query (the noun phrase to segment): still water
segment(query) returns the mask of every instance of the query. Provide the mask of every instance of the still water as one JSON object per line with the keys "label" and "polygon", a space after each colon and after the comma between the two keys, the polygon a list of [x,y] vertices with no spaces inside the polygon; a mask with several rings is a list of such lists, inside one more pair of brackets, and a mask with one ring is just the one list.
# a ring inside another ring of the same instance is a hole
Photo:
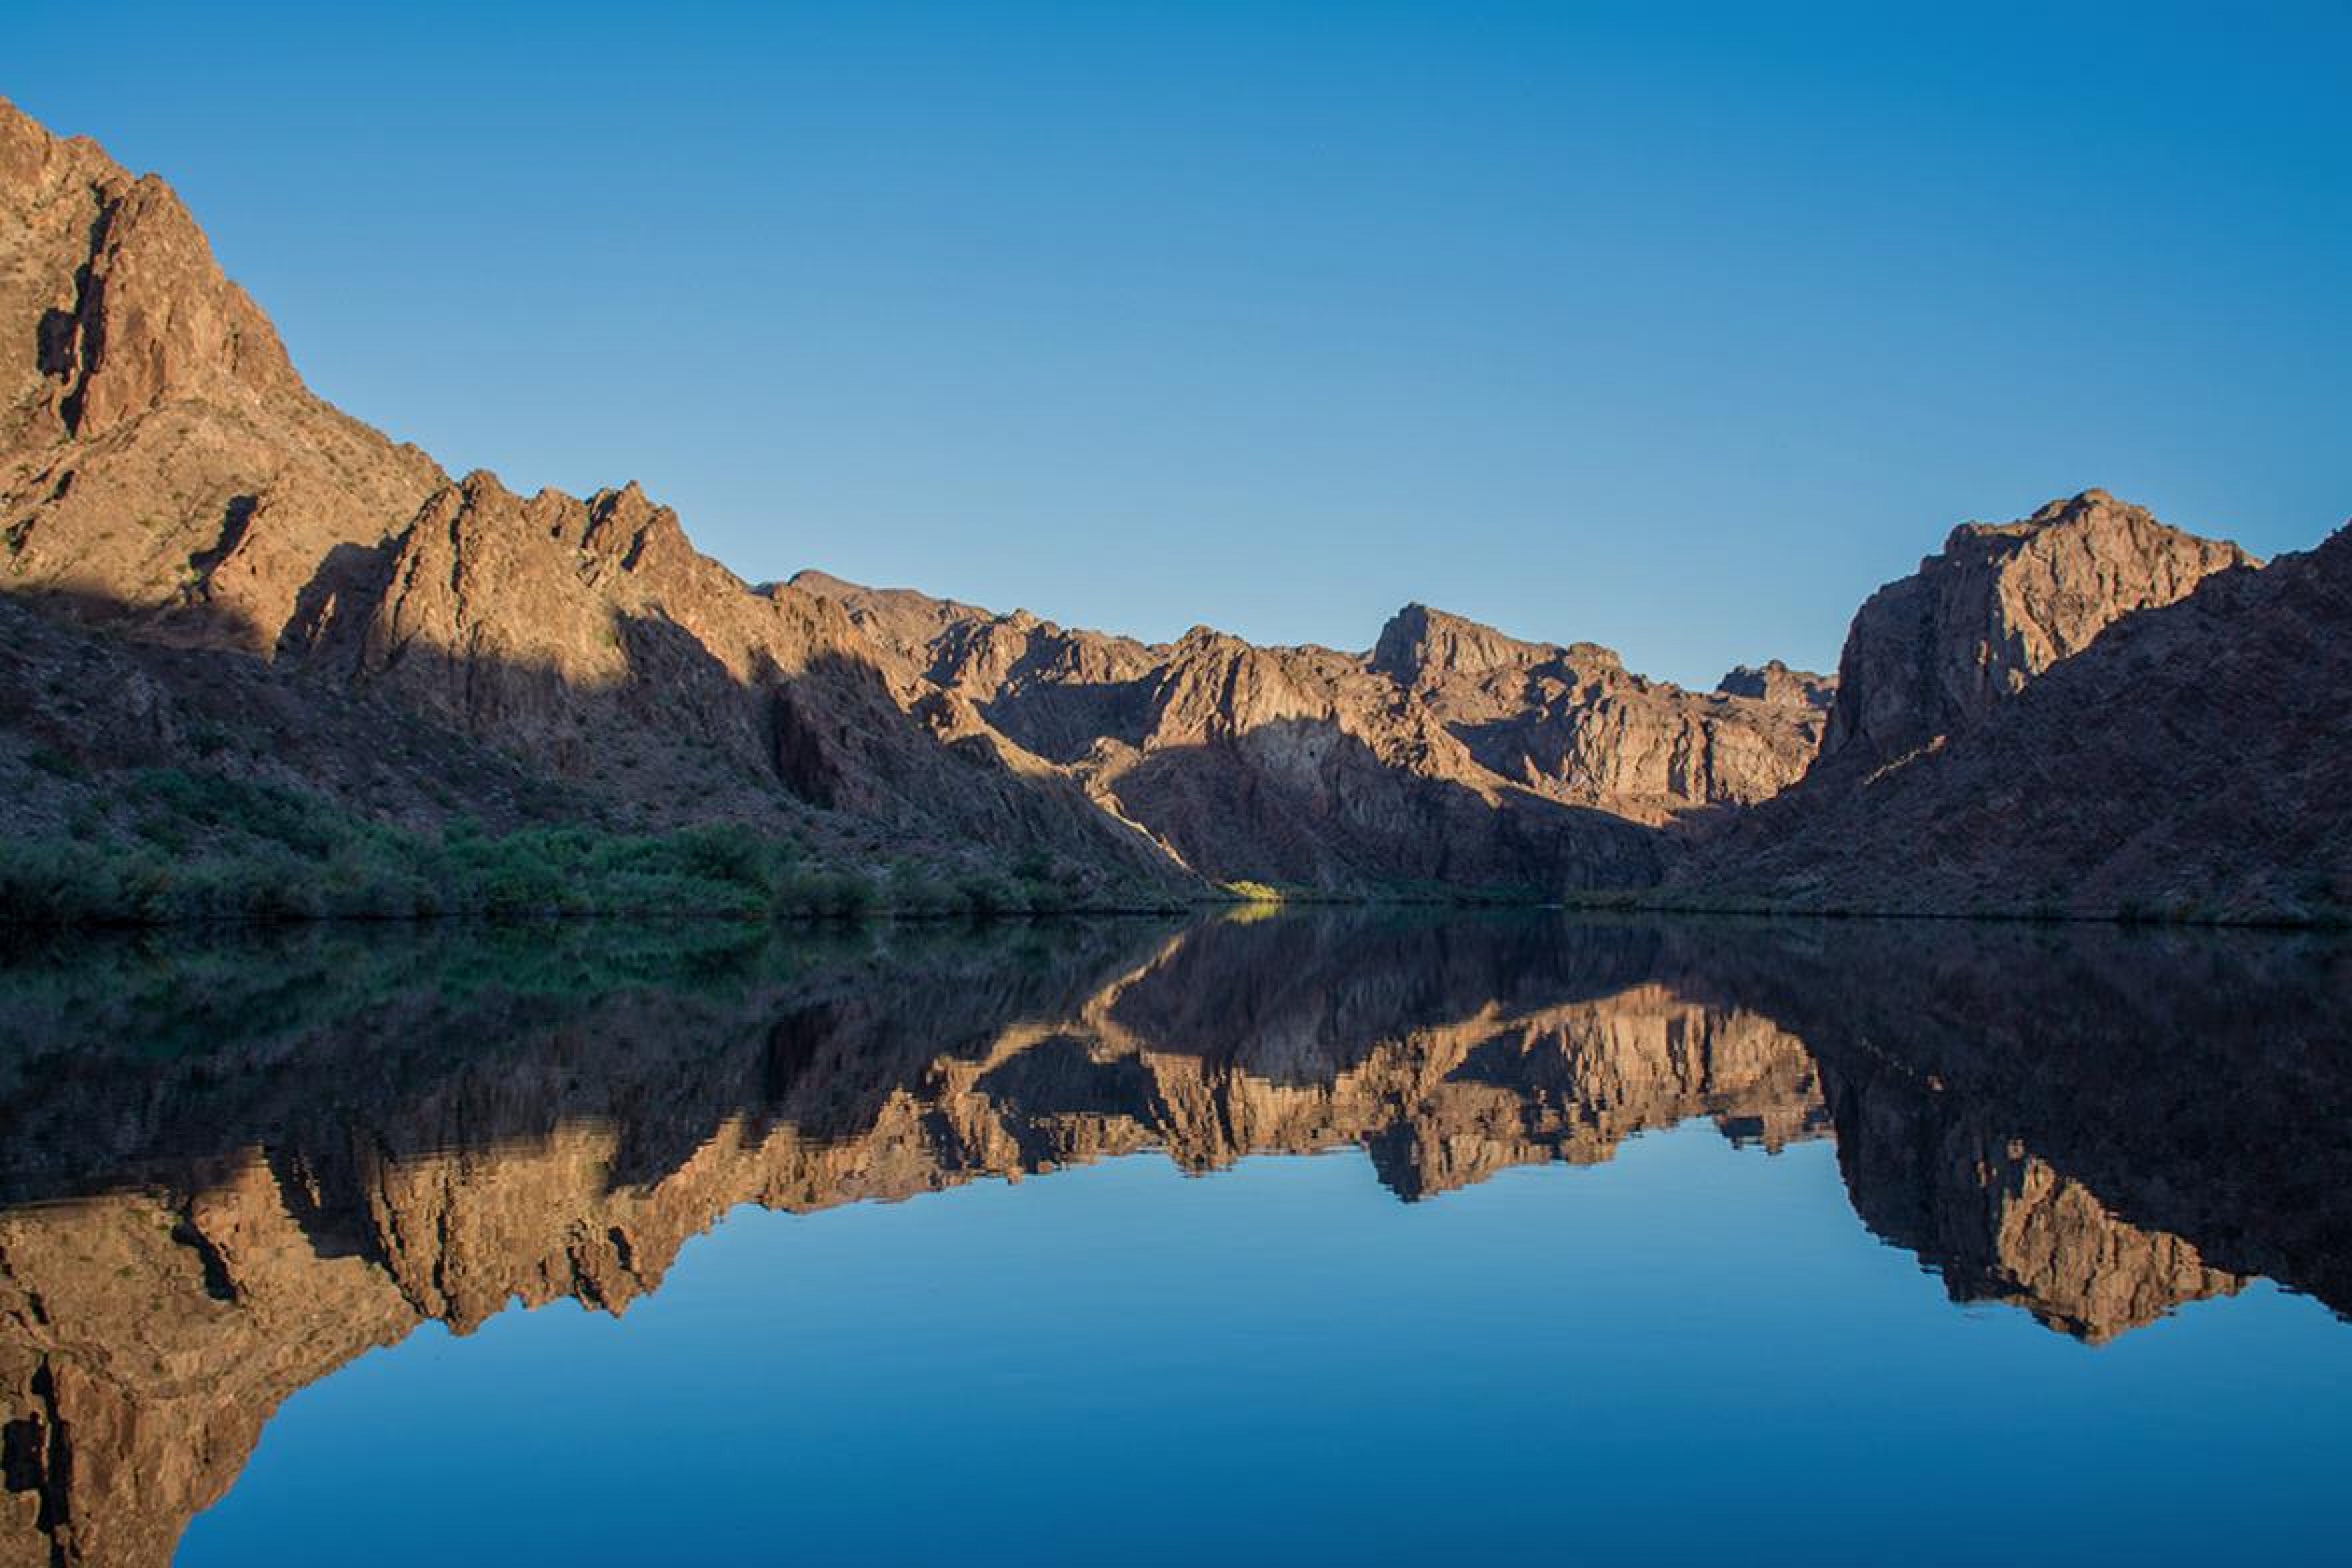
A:
{"label": "still water", "polygon": [[1181,927],[1113,921],[771,937],[719,928],[337,932],[212,943],[81,943],[0,963],[0,1564],[1694,1561],[1853,1563],[2336,1562],[2352,1447],[2352,952],[2312,937],[1906,923],[1603,922],[1528,916],[1298,915]]}

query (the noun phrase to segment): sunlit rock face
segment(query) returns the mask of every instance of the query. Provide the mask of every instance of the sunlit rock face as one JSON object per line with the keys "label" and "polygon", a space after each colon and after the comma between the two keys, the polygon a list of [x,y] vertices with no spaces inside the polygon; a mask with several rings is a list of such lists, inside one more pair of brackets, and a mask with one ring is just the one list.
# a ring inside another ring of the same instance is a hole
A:
{"label": "sunlit rock face", "polygon": [[1726,695],[1752,698],[1780,703],[1798,702],[1826,710],[1834,703],[1837,679],[1791,668],[1780,659],[1771,659],[1760,666],[1738,666],[1725,674],[1714,689]]}
{"label": "sunlit rock face", "polygon": [[170,188],[0,103],[0,757],[62,763],[16,770],[0,826],[47,837],[151,767],[302,790],[344,811],[414,827],[545,824],[638,829],[736,821],[862,868],[900,858],[980,875],[1028,864],[1075,902],[1129,909],[1206,895],[1205,881],[1528,898],[1670,885],[1674,899],[1874,910],[2205,914],[2311,921],[2352,909],[2352,763],[2340,715],[2352,687],[2352,606],[2343,540],[2268,568],[2095,489],[2005,524],[1969,524],[1856,613],[1834,680],[1768,661],[1699,692],[1641,676],[1599,645],[1523,639],[1417,603],[1398,611],[1364,652],[1255,645],[1204,626],[1156,645],[814,574],[753,586],[693,548],[679,517],[633,485],[518,496],[485,470],[459,476],[320,400]]}
{"label": "sunlit rock face", "polygon": [[1915,574],[1883,587],[1859,608],[1847,637],[1822,755],[1822,768],[1865,773],[1973,727],[2042,672],[2088,648],[2109,626],[2133,614],[2178,602],[2216,572],[2259,563],[2233,542],[2204,538],[2162,524],[2145,510],[2093,489],[2008,524],[1961,524]]}
{"label": "sunlit rock face", "polygon": [[2094,491],[2012,524],[1959,529],[1946,552],[1870,600],[1854,622],[1821,758],[1805,778],[1671,868],[1672,896],[1850,911],[2166,917],[2296,923],[2340,921],[2352,902],[2352,733],[2341,719],[2352,687],[2352,528],[2260,568],[2233,546],[2167,529],[2141,510]]}
{"label": "sunlit rock face", "polygon": [[[1199,891],[1201,877],[1355,889],[1410,883],[1551,890],[1654,882],[1674,848],[1658,832],[1770,795],[1803,772],[1822,730],[1813,695],[1785,683],[1698,694],[1629,674],[1608,649],[1523,642],[1418,605],[1400,613],[1368,655],[1256,646],[1203,628],[1160,647],[806,574],[793,583],[750,585],[691,546],[679,517],[628,483],[584,496],[511,493],[488,470],[453,479],[425,454],[343,415],[308,390],[261,309],[222,272],[194,220],[160,178],[132,175],[88,141],[59,139],[0,100],[0,594],[50,618],[110,634],[0,676],[0,707],[39,710],[47,747],[88,763],[121,764],[104,714],[125,679],[148,695],[144,763],[236,769],[241,751],[198,742],[236,714],[275,710],[271,767],[357,812],[413,821],[465,814],[498,825],[553,791],[567,816],[655,825],[732,818],[862,854],[876,834],[906,849],[1049,857],[1076,893]],[[482,747],[521,773],[486,782]]]}
{"label": "sunlit rock face", "polygon": [[684,1246],[740,1204],[794,1211],[888,1199],[1147,1150],[1203,1172],[1250,1155],[1358,1147],[1400,1199],[1424,1200],[1525,1163],[1605,1162],[1628,1136],[1697,1118],[1766,1149],[1832,1135],[1857,1214],[1940,1273],[1956,1299],[2006,1301],[2094,1343],[2263,1272],[2340,1304],[2352,1300],[2346,1217],[2315,1194],[2340,1193],[2347,1068],[2325,1040],[2347,979],[2326,952],[1870,928],[1580,926],[1557,921],[1290,920],[1176,929],[1139,924],[776,943],[738,933],[518,935],[476,946],[343,939],[15,967],[0,988],[0,1374],[7,1460],[0,1563],[164,1563],[188,1518],[228,1488],[272,1410],[291,1392],[429,1321],[466,1331],[507,1308],[569,1299],[614,1313],[658,1287]]}
{"label": "sunlit rock face", "polygon": [[347,417],[307,392],[265,315],[220,269],[195,222],[162,178],[131,175],[86,139],[58,139],[0,100],[0,512],[9,523],[0,581],[9,592],[39,594],[75,612],[140,622],[172,640],[214,640],[260,651],[296,614],[296,598],[315,570],[339,545],[373,546],[400,530],[443,479],[430,458]]}
{"label": "sunlit rock face", "polygon": [[1140,825],[1202,875],[1349,888],[1412,881],[1556,888],[1639,886],[1656,879],[1681,834],[1787,788],[1810,765],[1822,731],[1824,682],[1774,666],[1783,676],[1699,693],[1634,674],[1607,647],[1525,641],[1423,605],[1406,605],[1382,628],[1369,653],[1257,646],[1203,626],[1158,646],[893,589],[874,590],[811,571],[793,585],[841,606],[908,671],[940,685],[1021,746],[1069,770],[1112,811]]}

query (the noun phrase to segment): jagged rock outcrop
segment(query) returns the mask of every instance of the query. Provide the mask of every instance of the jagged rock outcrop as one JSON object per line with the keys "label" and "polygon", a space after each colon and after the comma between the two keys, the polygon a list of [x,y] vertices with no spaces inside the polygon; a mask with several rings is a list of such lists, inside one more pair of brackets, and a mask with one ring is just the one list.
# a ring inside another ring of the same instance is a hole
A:
{"label": "jagged rock outcrop", "polygon": [[401,528],[443,479],[430,458],[339,413],[305,389],[267,318],[218,268],[202,233],[167,184],[152,174],[134,178],[87,140],[59,140],[0,100],[0,526],[5,526],[0,587],[91,618],[140,624],[151,634],[267,650],[339,546],[378,543]]}
{"label": "jagged rock outcrop", "polygon": [[2131,614],[2179,601],[2213,573],[2256,563],[2237,545],[2168,528],[2146,510],[2095,489],[2045,506],[2027,519],[2006,524],[1962,524],[1915,574],[1881,588],[1857,611],[1842,654],[1835,699],[1821,749],[1822,769],[1853,775],[1895,762],[1975,725],[2043,671],[2087,648],[2109,626]]}
{"label": "jagged rock outcrop", "polygon": [[901,590],[874,590],[806,573],[794,584],[842,605],[854,622],[889,640],[898,663],[967,700],[986,721],[1029,750],[1069,768],[1106,805],[1148,828],[1187,864],[1210,878],[1361,888],[1415,881],[1553,888],[1642,885],[1655,879],[1673,846],[1646,828],[1698,826],[1723,810],[1771,795],[1802,773],[1819,740],[1821,711],[1801,691],[1781,687],[1764,698],[1689,691],[1630,674],[1607,648],[1532,643],[1420,605],[1393,616],[1367,655],[1311,647],[1264,648],[1202,626],[1165,646],[1063,627],[1021,612],[1002,616]]}
{"label": "jagged rock outcrop", "polygon": [[[453,483],[428,458],[337,413],[306,389],[264,315],[218,268],[196,225],[160,179],[131,176],[88,142],[61,141],[0,104],[0,173],[5,178],[0,331],[20,345],[0,425],[0,589],[149,641],[258,655],[303,677],[276,688],[289,700],[384,700],[635,823],[744,819],[870,858],[892,842],[1056,860],[1076,882],[1188,886],[1190,874],[1354,889],[1432,883],[1555,889],[1654,881],[1671,848],[1651,831],[1769,795],[1797,775],[1817,739],[1818,714],[1797,694],[1692,694],[1627,674],[1606,649],[1526,643],[1417,605],[1398,617],[1370,656],[1254,647],[1202,628],[1164,647],[818,577],[752,588],[691,548],[676,516],[634,488],[517,498],[485,473]],[[427,795],[469,804],[483,792],[456,776]]]}
{"label": "jagged rock outcrop", "polygon": [[1836,689],[1836,679],[1790,668],[1780,659],[1770,659],[1761,666],[1738,666],[1724,674],[1715,689],[1726,695],[1750,698],[1777,702],[1800,702],[1827,710],[1832,704]]}
{"label": "jagged rock outcrop", "polygon": [[[2181,599],[2126,616],[1937,745],[1858,776],[1837,765],[1849,752],[1875,758],[1877,741],[1916,731],[1853,721],[1844,752],[1823,752],[1823,771],[1675,870],[1675,895],[1887,911],[2113,914],[2294,921],[2340,919],[2352,906],[2352,729],[2343,718],[2352,686],[2352,530],[2341,530],[2314,552],[2210,574]],[[2229,547],[2166,544],[2191,563],[2225,560]],[[2116,525],[2144,537],[2147,525],[2135,516]]]}
{"label": "jagged rock outcrop", "polygon": [[780,792],[814,807],[903,831],[954,834],[1055,852],[1077,866],[1108,865],[1143,878],[1167,875],[1147,838],[1098,811],[1056,771],[999,737],[955,699],[893,672],[836,605],[788,587],[755,592],[688,542],[677,516],[633,485],[582,500],[552,490],[521,499],[484,472],[437,493],[385,552],[381,585],[364,620],[341,642],[327,626],[310,649],[319,659],[348,659],[353,682],[523,754],[566,780],[630,780],[630,788],[751,817]]}
{"label": "jagged rock outcrop", "polygon": [[1819,742],[1821,716],[1803,694],[1783,689],[1754,696],[1695,692],[1629,673],[1615,652],[1587,642],[1561,647],[1506,638],[1449,615],[1413,605],[1384,628],[1371,662],[1425,704],[1487,771],[1554,798],[1658,824],[1770,797],[1802,773]]}

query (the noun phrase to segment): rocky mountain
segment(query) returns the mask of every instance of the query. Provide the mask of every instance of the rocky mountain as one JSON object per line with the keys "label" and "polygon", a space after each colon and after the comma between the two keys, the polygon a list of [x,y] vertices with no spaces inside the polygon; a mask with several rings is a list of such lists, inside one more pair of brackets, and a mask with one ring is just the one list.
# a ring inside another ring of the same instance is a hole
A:
{"label": "rocky mountain", "polygon": [[2093,489],[2008,524],[1962,524],[1915,574],[1881,588],[1856,612],[1842,656],[1834,701],[1821,751],[1821,771],[1851,777],[1898,762],[1973,727],[2034,678],[2090,647],[2111,625],[2135,613],[2176,602],[2217,571],[2259,564],[2233,543],[2206,539],[2161,524],[2147,511]]}
{"label": "rocky mountain", "polygon": [[[103,640],[19,668],[0,704],[27,717],[14,751],[28,826],[97,809],[29,764],[34,749],[79,766],[131,765],[123,745],[72,716],[120,706],[75,673],[138,666],[148,710],[136,763],[267,771],[363,812],[413,822],[458,811],[496,824],[546,810],[649,827],[720,817],[817,843],[855,864],[906,849],[1025,858],[1079,888],[1198,886],[1197,878],[1360,889],[1435,884],[1544,890],[1654,881],[1680,829],[1772,794],[1801,773],[1822,727],[1811,680],[1697,694],[1629,674],[1605,648],[1522,642],[1417,605],[1402,612],[1368,655],[1255,647],[1202,627],[1163,647],[821,577],[752,588],[691,547],[676,515],[635,489],[517,497],[485,472],[458,479],[310,395],[260,310],[219,271],[202,234],[169,188],[0,104],[0,331],[15,345],[0,434],[1,592]],[[403,753],[446,773],[289,766],[283,753],[348,753],[340,710],[389,708],[439,739]],[[235,721],[205,691],[232,690],[281,716],[287,746],[264,734],[192,758],[184,732]],[[209,666],[156,662],[159,646],[214,656]]]}
{"label": "rocky mountain", "polygon": [[[1145,838],[932,689],[892,686],[868,641],[823,602],[785,589],[757,594],[688,545],[675,516],[631,487],[583,500],[550,491],[525,501],[483,473],[453,482],[427,458],[337,412],[307,391],[263,314],[217,268],[201,232],[161,179],[129,175],[89,142],[58,139],[0,103],[0,332],[27,352],[6,362],[8,407],[0,420],[1,589],[14,601],[104,635],[38,661],[19,660],[0,704],[26,718],[10,748],[20,768],[36,749],[81,766],[188,764],[292,776],[371,815],[514,819],[517,785],[563,816],[652,826],[724,816],[864,856],[911,846],[1052,857],[1073,885],[1179,889],[1186,879]],[[440,774],[386,788],[381,769],[289,769],[281,753],[388,707],[434,740],[409,752]],[[184,722],[221,689],[243,693],[242,711],[198,722],[276,714],[252,745],[191,750]],[[96,675],[136,667],[146,715],[131,737],[76,717],[114,711],[119,694]],[[20,799],[36,825],[58,792],[29,767]],[[168,660],[159,646],[212,656]]]}
{"label": "rocky mountain", "polygon": [[1855,619],[1821,759],[1803,783],[1674,871],[1675,890],[1695,899],[1747,898],[1800,909],[2331,920],[2352,909],[2352,728],[2344,719],[2352,683],[2352,529],[2261,570],[2238,549],[2164,528],[2143,512],[2094,491],[2005,528],[1966,528],[1916,575],[1879,592]]}
{"label": "rocky mountain", "polygon": [[[459,478],[317,399],[169,187],[0,105],[0,797],[16,846],[69,834],[89,856],[189,840],[188,826],[120,809],[154,773],[264,784],[426,834],[456,821],[645,832],[734,823],[879,887],[909,866],[977,875],[1005,866],[1084,902],[1166,901],[1228,882],[1365,893],[1473,889],[1520,897],[1669,886],[1673,899],[1901,910],[2324,915],[2345,907],[2341,639],[2330,550],[2274,572],[2095,489],[2006,525],[1970,524],[1857,613],[1834,680],[1772,663],[1732,670],[1708,693],[1643,678],[1598,645],[1524,640],[1418,604],[1400,610],[1364,652],[1255,645],[1204,626],[1159,645],[819,574],[753,586],[693,548],[677,516],[635,487],[519,497],[485,471]],[[87,868],[16,877],[37,892]]]}
{"label": "rocky mountain", "polygon": [[266,316],[217,268],[205,237],[170,187],[153,174],[133,178],[87,140],[58,140],[0,100],[0,517],[5,517],[6,589],[98,619],[137,622],[152,636],[266,649],[321,565],[341,545],[380,543],[404,526],[445,479],[429,458],[341,415],[306,390]]}
{"label": "rocky mountain", "polygon": [[1551,888],[1641,885],[1655,879],[1674,847],[1661,828],[1690,830],[1787,786],[1809,763],[1822,731],[1818,678],[1797,676],[1766,694],[1696,693],[1630,673],[1608,648],[1526,642],[1418,604],[1394,616],[1368,653],[1255,646],[1203,626],[1163,646],[1061,626],[1020,611],[1003,615],[900,589],[872,590],[812,571],[792,585],[835,603],[891,649],[898,665],[967,701],[993,728],[1066,769],[1110,808],[1146,827],[1186,864],[1210,878],[1345,887],[1408,880]]}
{"label": "rocky mountain", "polygon": [[1758,699],[1780,703],[1799,702],[1826,710],[1832,706],[1836,689],[1836,679],[1793,668],[1774,658],[1760,666],[1737,666],[1720,679],[1715,689],[1726,695]]}
{"label": "rocky mountain", "polygon": [[2058,1331],[2099,1342],[2263,1273],[2342,1309],[2352,1303],[2352,1237],[2337,1203],[2352,1088],[2334,1039],[2348,972],[2326,946],[2009,928],[1957,941],[1938,923],[1639,925],[1508,917],[1438,922],[1390,916],[1166,925],[1089,921],[1048,942],[1020,928],[794,942],[726,928],[518,931],[409,942],[335,931],[202,949],[95,948],[16,960],[0,988],[0,1401],[9,1463],[0,1499],[0,1563],[163,1563],[188,1518],[226,1491],[279,1402],[362,1353],[436,1321],[467,1333],[500,1311],[570,1299],[616,1315],[657,1289],[686,1246],[740,1204],[801,1212],[1154,1150],[1196,1172],[1261,1153],[1354,1147],[1398,1197],[1417,1202],[1531,1163],[1603,1163],[1632,1135],[1701,1117],[1736,1142],[1773,1150],[1831,1135],[1857,1215],[1937,1272],[1955,1300],[2011,1302]]}

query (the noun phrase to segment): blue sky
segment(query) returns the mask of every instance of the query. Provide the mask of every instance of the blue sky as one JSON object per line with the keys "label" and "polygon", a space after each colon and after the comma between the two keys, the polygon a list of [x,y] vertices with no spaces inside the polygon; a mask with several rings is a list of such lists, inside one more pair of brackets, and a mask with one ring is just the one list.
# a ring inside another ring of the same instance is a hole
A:
{"label": "blue sky", "polygon": [[679,509],[698,542],[755,580],[809,566],[1160,638],[1203,621],[1259,639],[1365,647],[1398,604],[1421,598],[1532,637],[1609,642],[1649,672],[1703,685],[1738,659],[1832,664],[1853,605],[1969,518],[2002,519],[2095,484],[2265,553],[2313,544],[2352,509],[2352,8],[2017,8],[1289,5],[617,6],[110,6],[105,39],[59,5],[14,14],[0,93],[175,183],[323,395],[458,468],[580,490],[634,478]]}

